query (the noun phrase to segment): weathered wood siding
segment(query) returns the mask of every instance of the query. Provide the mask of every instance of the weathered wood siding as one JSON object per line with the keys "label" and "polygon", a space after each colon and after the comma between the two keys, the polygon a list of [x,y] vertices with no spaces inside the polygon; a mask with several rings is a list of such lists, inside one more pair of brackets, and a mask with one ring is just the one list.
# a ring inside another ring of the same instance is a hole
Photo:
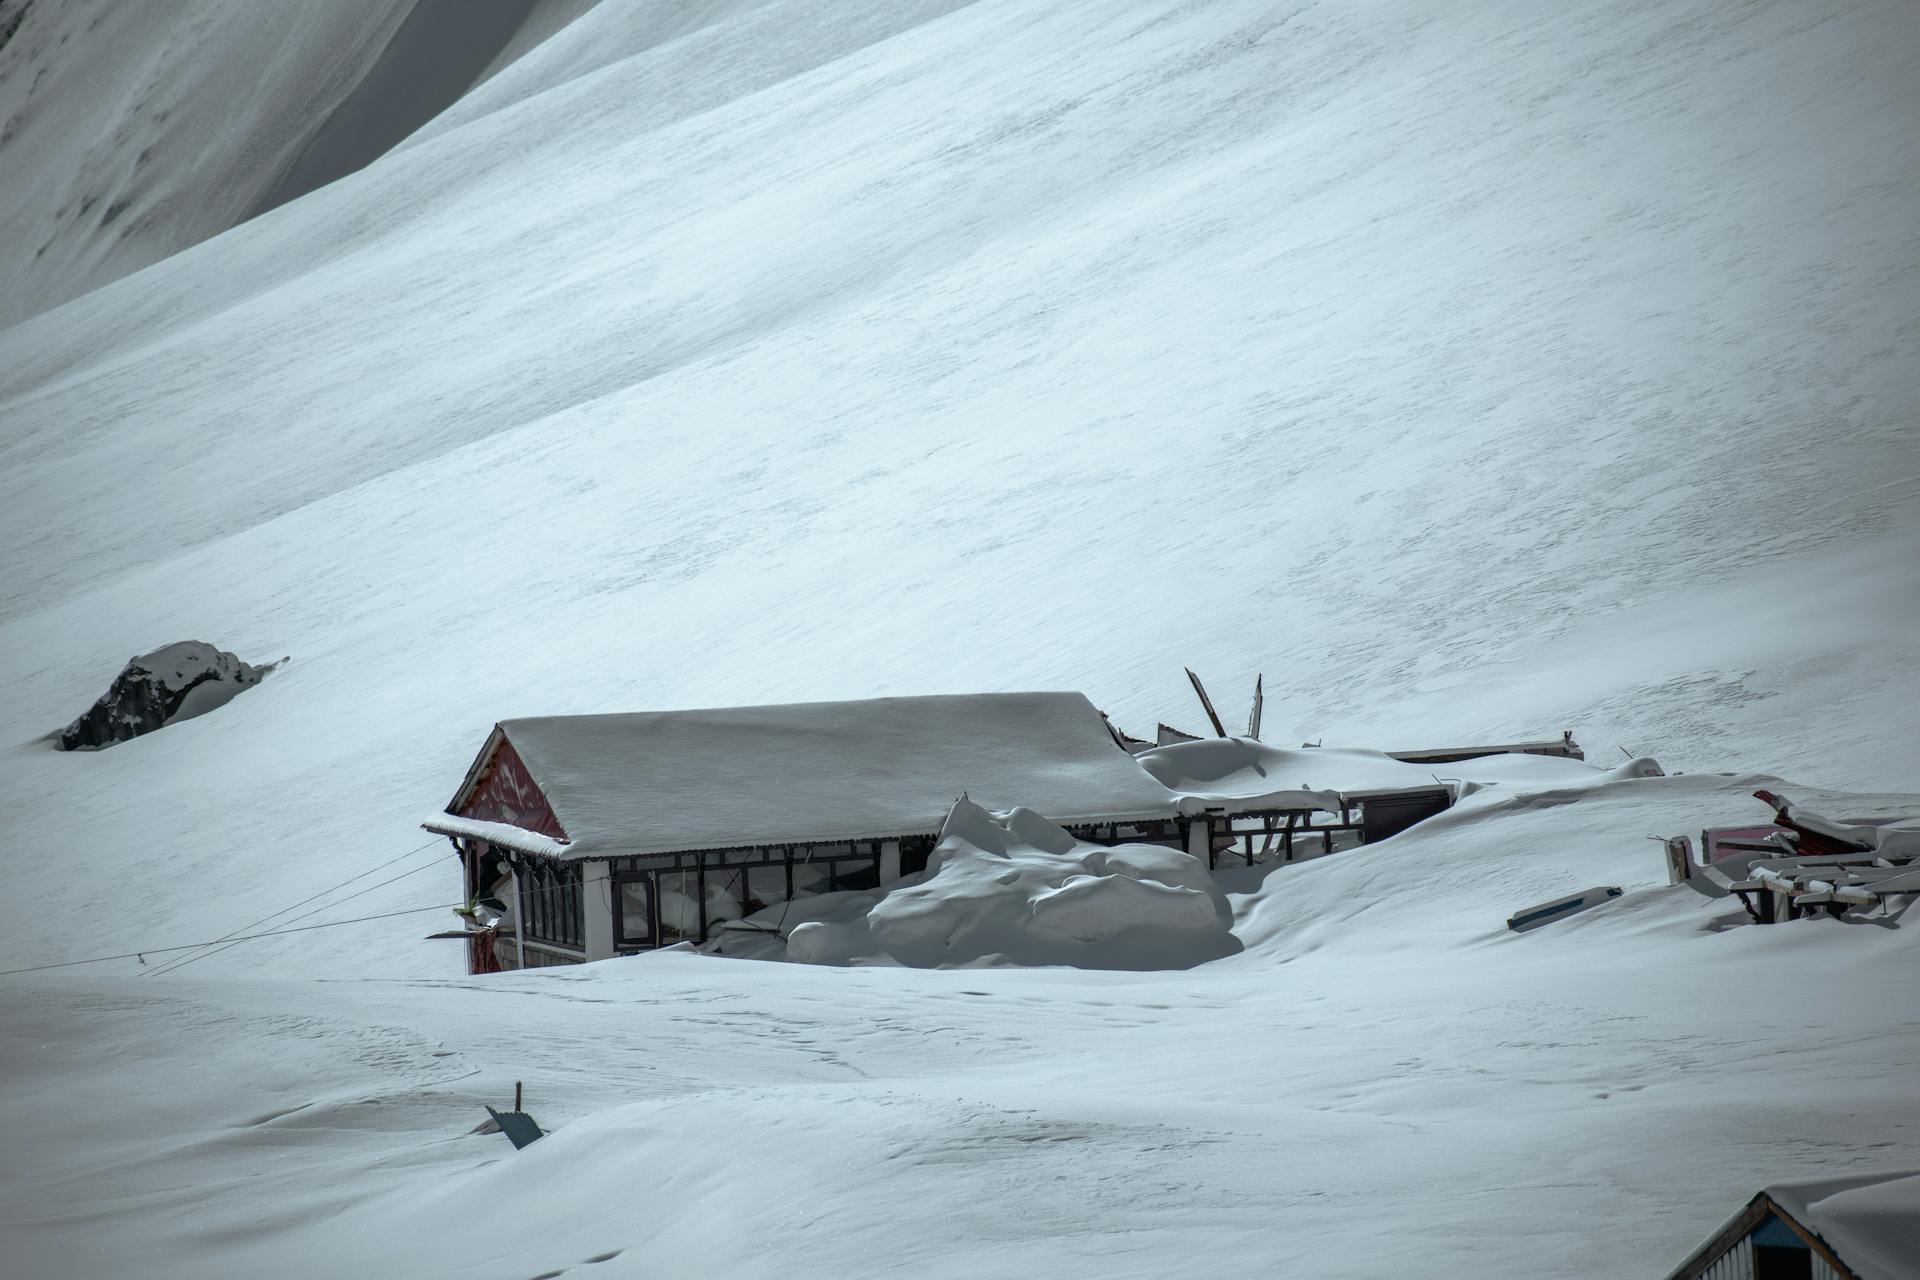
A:
{"label": "weathered wood siding", "polygon": [[507,739],[501,736],[492,758],[485,767],[478,782],[458,812],[458,816],[484,821],[502,822],[558,839],[568,838],[543,794],[535,783],[521,758]]}

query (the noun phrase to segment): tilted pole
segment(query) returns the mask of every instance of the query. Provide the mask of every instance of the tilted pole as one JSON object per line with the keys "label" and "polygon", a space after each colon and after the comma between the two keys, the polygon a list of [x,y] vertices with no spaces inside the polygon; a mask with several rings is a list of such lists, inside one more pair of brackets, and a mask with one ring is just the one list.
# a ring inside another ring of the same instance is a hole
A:
{"label": "tilted pole", "polygon": [[1185,668],[1186,673],[1192,684],[1194,689],[1217,736],[1224,738],[1229,736],[1218,715],[1197,674],[1190,668]]}

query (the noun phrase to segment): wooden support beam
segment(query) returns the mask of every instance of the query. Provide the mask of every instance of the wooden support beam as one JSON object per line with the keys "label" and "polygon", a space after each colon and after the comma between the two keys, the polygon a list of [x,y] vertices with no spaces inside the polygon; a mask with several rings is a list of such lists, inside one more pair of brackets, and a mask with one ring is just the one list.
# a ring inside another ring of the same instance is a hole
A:
{"label": "wooden support beam", "polygon": [[1189,679],[1218,738],[1225,738],[1229,736],[1200,679],[1191,668],[1183,668]]}

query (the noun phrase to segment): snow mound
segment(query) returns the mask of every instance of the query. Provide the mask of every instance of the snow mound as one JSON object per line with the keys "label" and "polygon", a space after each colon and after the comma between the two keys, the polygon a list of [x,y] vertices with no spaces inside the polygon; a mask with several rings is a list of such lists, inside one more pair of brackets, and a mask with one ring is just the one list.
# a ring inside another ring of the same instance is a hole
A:
{"label": "snow mound", "polygon": [[1203,864],[1186,853],[1150,845],[1099,846],[1082,843],[1043,817],[1023,807],[997,816],[963,797],[950,812],[924,879],[895,888],[867,913],[865,925],[876,946],[901,964],[922,967],[992,963],[1145,970],[1183,968],[1239,951],[1224,898]]}
{"label": "snow mound", "polygon": [[1056,966],[1140,971],[1185,968],[1240,952],[1227,899],[1201,861],[1181,851],[1151,845],[1101,846],[1082,842],[1045,817],[1023,806],[997,814],[964,797],[950,810],[927,868],[880,890],[841,892],[774,905],[727,928],[713,948],[726,957],[827,965],[894,965],[911,967]]}

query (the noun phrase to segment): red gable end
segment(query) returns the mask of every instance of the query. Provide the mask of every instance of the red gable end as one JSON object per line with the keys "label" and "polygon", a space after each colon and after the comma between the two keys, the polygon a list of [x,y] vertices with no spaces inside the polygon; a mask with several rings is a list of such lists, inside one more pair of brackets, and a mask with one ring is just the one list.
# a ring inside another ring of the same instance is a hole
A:
{"label": "red gable end", "polygon": [[491,759],[482,766],[478,778],[454,812],[458,816],[484,821],[500,822],[562,840],[570,839],[517,752],[504,734],[498,734]]}

